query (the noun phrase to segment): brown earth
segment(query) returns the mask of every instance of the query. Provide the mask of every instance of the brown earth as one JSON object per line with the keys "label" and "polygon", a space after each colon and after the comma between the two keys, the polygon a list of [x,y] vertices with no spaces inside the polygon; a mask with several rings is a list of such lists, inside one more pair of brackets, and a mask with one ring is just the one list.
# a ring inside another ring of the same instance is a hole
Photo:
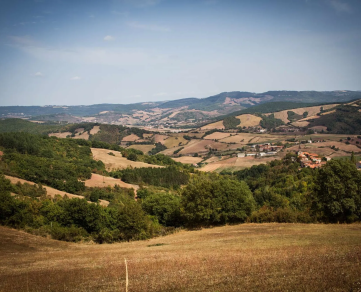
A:
{"label": "brown earth", "polygon": [[165,291],[315,291],[357,291],[361,289],[361,244],[361,224],[284,224],[271,223],[267,224],[245,224],[211,228],[193,231],[181,231],[175,234],[143,241],[106,244],[66,243],[31,235],[24,232],[0,226],[0,291],[12,292],[25,291],[67,291],[71,292],[100,291],[125,291],[125,266],[124,262],[126,258],[129,277],[128,291],[136,292]]}
{"label": "brown earth", "polygon": [[100,130],[100,126],[95,126],[90,130],[90,134],[92,135],[97,134]]}
{"label": "brown earth", "polygon": [[228,145],[224,143],[216,142],[209,140],[202,140],[194,139],[189,142],[179,153],[185,155],[196,153],[203,153],[208,152],[210,148],[220,150],[226,150]]}
{"label": "brown earth", "polygon": [[129,148],[136,149],[141,151],[146,154],[154,148],[155,148],[155,145],[143,145],[135,144],[137,145],[132,145],[127,148]]}

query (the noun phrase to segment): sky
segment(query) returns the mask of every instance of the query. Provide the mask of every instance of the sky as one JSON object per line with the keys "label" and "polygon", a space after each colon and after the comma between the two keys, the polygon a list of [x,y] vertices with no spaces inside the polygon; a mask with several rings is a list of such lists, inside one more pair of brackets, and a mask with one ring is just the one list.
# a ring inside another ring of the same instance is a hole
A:
{"label": "sky", "polygon": [[19,105],[83,105],[105,103],[128,103],[169,100],[191,97],[203,98],[227,91],[247,91],[260,93],[270,90],[315,90],[320,91],[343,90],[361,90],[361,0],[353,0],[98,0],[0,0],[0,106]]}

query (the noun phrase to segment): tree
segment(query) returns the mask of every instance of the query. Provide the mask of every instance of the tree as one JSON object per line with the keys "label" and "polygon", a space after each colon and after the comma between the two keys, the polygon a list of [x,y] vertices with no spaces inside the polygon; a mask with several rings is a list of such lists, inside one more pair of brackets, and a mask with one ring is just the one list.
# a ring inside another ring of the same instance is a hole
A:
{"label": "tree", "polygon": [[149,214],[157,217],[158,221],[162,224],[166,226],[181,226],[180,209],[180,197],[167,193],[158,193],[147,196],[142,203],[142,208]]}
{"label": "tree", "polygon": [[208,175],[201,175],[193,179],[182,192],[182,209],[186,222],[190,226],[204,226],[218,224],[234,223],[239,222],[244,222],[254,209],[255,203],[252,193],[244,181],[241,182],[221,177],[215,174]]}
{"label": "tree", "polygon": [[318,218],[327,222],[353,222],[361,218],[361,174],[357,169],[355,165],[348,160],[331,160],[318,172],[315,184],[315,190],[312,205],[312,210]]}

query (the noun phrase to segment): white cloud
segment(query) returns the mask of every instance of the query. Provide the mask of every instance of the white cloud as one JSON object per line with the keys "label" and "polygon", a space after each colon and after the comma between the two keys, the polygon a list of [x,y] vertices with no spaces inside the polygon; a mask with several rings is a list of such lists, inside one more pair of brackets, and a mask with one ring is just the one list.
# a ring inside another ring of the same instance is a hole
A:
{"label": "white cloud", "polygon": [[104,37],[104,41],[112,41],[116,38],[110,35],[108,35]]}
{"label": "white cloud", "polygon": [[340,12],[352,13],[352,11],[351,6],[347,3],[340,0],[328,0],[329,5],[331,5],[331,6],[335,11]]}
{"label": "white cloud", "polygon": [[75,76],[71,78],[71,80],[75,80],[74,81],[82,79],[78,76]]}
{"label": "white cloud", "polygon": [[167,32],[171,31],[170,28],[163,26],[154,25],[150,24],[144,24],[137,22],[129,22],[126,24],[130,27],[138,29],[146,30],[150,31]]}
{"label": "white cloud", "polygon": [[34,76],[39,77],[43,77],[43,74],[40,72],[36,72],[34,75]]}

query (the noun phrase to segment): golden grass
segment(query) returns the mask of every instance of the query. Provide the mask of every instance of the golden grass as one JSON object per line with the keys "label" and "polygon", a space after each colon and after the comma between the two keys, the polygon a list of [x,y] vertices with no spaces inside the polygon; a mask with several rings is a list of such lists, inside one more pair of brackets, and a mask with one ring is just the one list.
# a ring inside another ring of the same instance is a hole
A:
{"label": "golden grass", "polygon": [[[51,187],[45,186],[43,184],[43,188],[45,188],[47,192],[47,196],[49,196],[53,198],[57,195],[59,195],[62,197],[66,196],[65,195],[70,198],[78,198],[83,199],[84,197],[82,196],[69,193],[55,189]],[[29,185],[34,185],[35,183],[22,179],[5,175],[6,178],[10,180],[12,184],[15,184],[19,182],[23,184],[26,183],[31,184]],[[100,204],[100,205],[107,206],[109,205],[109,202],[105,200],[99,200]],[[101,187],[106,187],[107,185],[103,186]],[[86,183],[85,181],[85,185],[87,185]]]}
{"label": "golden grass", "polygon": [[[95,148],[91,148],[92,153],[95,160],[100,160],[104,163],[107,170],[109,171],[113,169],[132,167],[136,168],[147,167],[164,167],[162,166],[154,165],[142,162],[136,161],[131,161],[123,157],[122,157],[121,153],[116,151],[105,149]],[[114,154],[116,156],[109,155],[110,152]]]}
{"label": "golden grass", "polygon": [[254,115],[248,114],[243,114],[235,117],[241,121],[241,123],[237,126],[240,127],[252,127],[259,126],[260,122],[263,119]]}
{"label": "golden grass", "polygon": [[88,132],[84,132],[79,135],[77,134],[73,137],[71,138],[76,139],[81,139],[88,140],[89,138],[89,134]]}
{"label": "golden grass", "polygon": [[172,159],[178,162],[180,162],[186,164],[196,164],[202,161],[203,159],[200,157],[184,156],[176,158],[174,158]]}
{"label": "golden grass", "polygon": [[139,189],[138,185],[129,184],[124,182],[119,179],[111,178],[113,177],[108,177],[97,174],[92,174],[91,178],[90,179],[85,181],[85,186],[90,187],[98,187],[102,188],[110,186],[111,187],[115,187],[113,186],[118,185],[122,188],[133,188],[135,191]]}
{"label": "golden grass", "polygon": [[179,153],[185,155],[196,153],[203,153],[208,152],[210,148],[219,150],[226,150],[228,145],[224,143],[216,142],[209,140],[204,140],[194,139],[189,142]]}
{"label": "golden grass", "polygon": [[132,145],[127,148],[129,148],[136,149],[141,151],[146,154],[154,148],[155,148],[155,145],[142,145],[136,144],[138,145]]}
{"label": "golden grass", "polygon": [[215,132],[213,133],[208,135],[203,138],[205,140],[216,140],[223,139],[230,136],[232,134],[230,133]]}
{"label": "golden grass", "polygon": [[90,134],[92,135],[97,134],[100,130],[100,126],[95,126],[90,130]]}
{"label": "golden grass", "polygon": [[64,132],[62,133],[49,133],[48,135],[49,137],[54,136],[58,138],[67,138],[65,137],[69,136],[73,134],[70,132]]}
{"label": "golden grass", "polygon": [[184,139],[183,136],[177,136],[173,137],[170,137],[167,139],[163,141],[163,143],[167,148],[171,148],[176,147],[182,145],[184,145],[188,143],[188,140]]}
{"label": "golden grass", "polygon": [[223,121],[224,120],[220,121],[206,125],[206,126],[201,127],[202,130],[220,129],[225,129],[224,124],[223,126]]}
{"label": "golden grass", "polygon": [[159,142],[163,144],[164,144],[164,141],[170,137],[166,135],[156,134],[155,134],[153,138],[155,143],[159,143]]}
{"label": "golden grass", "polygon": [[133,142],[140,139],[137,135],[133,134],[127,136],[122,139],[122,142]]}
{"label": "golden grass", "polygon": [[176,234],[144,241],[108,245],[82,244],[70,244],[38,237],[0,226],[0,291],[125,291],[125,270],[124,259],[126,259],[129,273],[129,291],[312,291],[359,291],[361,287],[361,224],[345,225],[263,224],[245,224],[194,231],[182,231]]}
{"label": "golden grass", "polygon": [[294,109],[286,110],[274,113],[275,118],[280,119],[284,122],[287,123],[289,122],[287,113],[288,111],[292,111],[299,115],[301,115],[305,112],[308,112],[308,117],[314,116],[320,113],[320,109],[322,106],[324,110],[327,110],[332,108],[338,105],[339,104],[328,104],[330,105],[315,106],[311,107],[307,107]]}

